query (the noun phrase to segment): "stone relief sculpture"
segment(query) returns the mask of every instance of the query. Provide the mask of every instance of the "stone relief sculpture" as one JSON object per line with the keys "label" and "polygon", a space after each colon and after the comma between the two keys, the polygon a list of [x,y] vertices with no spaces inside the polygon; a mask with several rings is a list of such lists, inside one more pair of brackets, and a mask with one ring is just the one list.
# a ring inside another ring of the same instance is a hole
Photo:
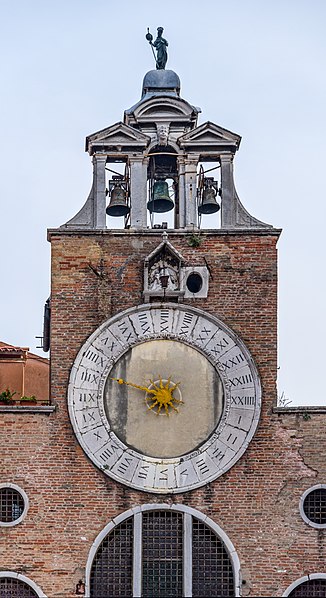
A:
{"label": "stone relief sculpture", "polygon": [[168,144],[169,126],[168,124],[167,124],[157,124],[157,135],[158,145],[165,146],[169,145]]}
{"label": "stone relief sculpture", "polygon": [[158,290],[162,290],[162,277],[167,277],[167,284],[166,289],[171,290],[179,290],[179,264],[172,257],[168,255],[164,256],[160,255],[162,256],[157,256],[157,260],[151,265],[149,269],[148,282],[148,287],[150,291]]}

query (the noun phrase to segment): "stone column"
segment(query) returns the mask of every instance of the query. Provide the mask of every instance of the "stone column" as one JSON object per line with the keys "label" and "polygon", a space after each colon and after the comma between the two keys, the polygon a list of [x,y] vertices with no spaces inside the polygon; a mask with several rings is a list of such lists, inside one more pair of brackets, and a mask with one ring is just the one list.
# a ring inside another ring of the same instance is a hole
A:
{"label": "stone column", "polygon": [[221,228],[228,228],[234,226],[236,222],[236,208],[235,193],[233,173],[233,158],[232,154],[223,154],[220,156],[221,166],[221,187],[222,191],[221,204]]}
{"label": "stone column", "polygon": [[185,163],[185,227],[191,229],[198,228],[198,220],[196,200],[197,182],[197,167],[199,159],[197,155],[190,158],[186,158]]}
{"label": "stone column", "polygon": [[130,157],[130,199],[131,209],[130,222],[131,228],[141,229],[143,228],[147,228],[147,173],[148,159],[144,159],[142,155],[135,157]]}
{"label": "stone column", "polygon": [[93,218],[94,228],[99,229],[106,228],[106,176],[105,178],[106,155],[100,154],[95,154],[93,157],[93,165],[94,197]]}
{"label": "stone column", "polygon": [[185,204],[186,206],[185,197],[185,161],[184,157],[179,156],[177,160],[178,160],[178,165],[179,183],[178,187],[179,195],[179,228],[185,228],[186,218],[186,211]]}

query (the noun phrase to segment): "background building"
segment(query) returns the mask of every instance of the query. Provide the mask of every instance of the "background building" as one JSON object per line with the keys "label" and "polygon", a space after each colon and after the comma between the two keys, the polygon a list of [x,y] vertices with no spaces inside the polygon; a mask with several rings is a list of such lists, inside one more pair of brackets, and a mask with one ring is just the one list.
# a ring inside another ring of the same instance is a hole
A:
{"label": "background building", "polygon": [[9,395],[13,394],[12,400],[16,402],[25,397],[32,399],[33,396],[39,404],[49,402],[49,360],[41,357],[30,352],[27,347],[15,347],[6,343],[0,342],[0,394],[9,389]]}
{"label": "background building", "polygon": [[[242,138],[212,122],[197,123],[200,110],[181,97],[179,76],[161,67],[145,74],[141,100],[124,112],[123,120],[87,137],[86,148],[93,160],[93,182],[89,197],[75,217],[47,234],[52,245],[51,283],[51,406],[18,408],[1,406],[4,454],[2,475],[2,555],[0,587],[5,596],[71,596],[85,592],[90,596],[323,596],[326,590],[326,570],[324,558],[325,498],[325,409],[277,408],[276,403],[277,347],[277,241],[281,231],[247,213],[235,190],[232,164]],[[113,217],[122,225],[113,229]]]}

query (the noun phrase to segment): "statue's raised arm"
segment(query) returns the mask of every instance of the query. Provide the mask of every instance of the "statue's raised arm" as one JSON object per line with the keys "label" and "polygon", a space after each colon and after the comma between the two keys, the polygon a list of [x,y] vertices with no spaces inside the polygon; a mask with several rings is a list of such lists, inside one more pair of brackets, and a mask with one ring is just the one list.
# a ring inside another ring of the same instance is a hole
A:
{"label": "statue's raised arm", "polygon": [[[157,37],[153,44],[153,36],[149,33],[149,28],[145,38],[149,41],[149,43],[152,47],[152,49],[155,48],[157,53],[156,58],[156,69],[165,69],[166,64],[168,56],[167,51],[168,42],[162,37],[163,29],[162,27],[157,27]],[[155,53],[154,56],[155,58]]]}

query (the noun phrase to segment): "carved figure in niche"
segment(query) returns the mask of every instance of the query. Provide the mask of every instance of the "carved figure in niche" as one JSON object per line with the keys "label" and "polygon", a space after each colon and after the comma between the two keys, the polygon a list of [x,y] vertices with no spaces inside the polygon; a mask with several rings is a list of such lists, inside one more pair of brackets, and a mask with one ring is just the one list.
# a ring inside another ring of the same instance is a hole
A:
{"label": "carved figure in niche", "polygon": [[164,256],[160,255],[162,256],[157,256],[157,258],[151,266],[149,270],[148,285],[149,290],[162,290],[163,287],[161,277],[168,276],[166,290],[179,290],[179,266],[177,262],[172,258],[174,257],[168,255]]}

